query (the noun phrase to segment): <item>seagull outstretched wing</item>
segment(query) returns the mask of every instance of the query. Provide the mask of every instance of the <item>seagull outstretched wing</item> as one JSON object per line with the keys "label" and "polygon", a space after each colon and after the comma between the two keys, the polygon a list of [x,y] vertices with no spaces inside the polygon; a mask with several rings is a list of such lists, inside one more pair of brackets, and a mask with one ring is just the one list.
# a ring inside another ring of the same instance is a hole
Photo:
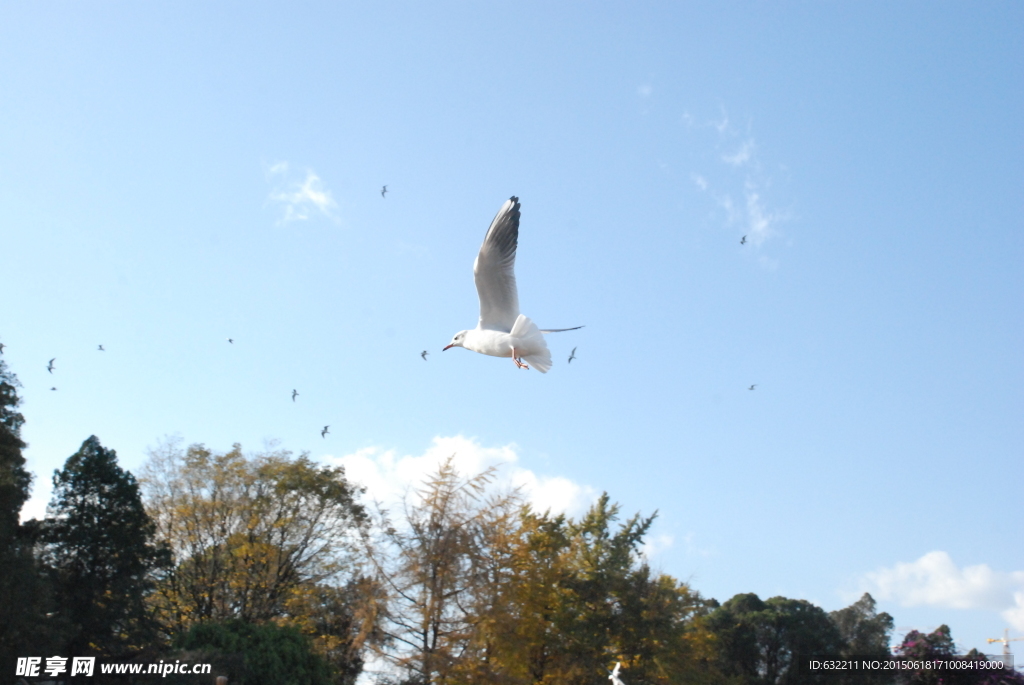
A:
{"label": "seagull outstretched wing", "polygon": [[517,197],[513,196],[501,208],[491,223],[474,264],[474,275],[480,303],[479,328],[510,333],[520,312],[514,270],[520,215],[520,205]]}

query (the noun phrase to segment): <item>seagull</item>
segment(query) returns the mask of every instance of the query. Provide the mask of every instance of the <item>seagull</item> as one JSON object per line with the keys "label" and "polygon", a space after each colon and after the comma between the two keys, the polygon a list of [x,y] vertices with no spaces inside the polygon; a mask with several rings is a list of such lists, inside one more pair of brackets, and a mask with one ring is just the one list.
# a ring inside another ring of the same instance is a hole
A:
{"label": "seagull", "polygon": [[50,389],[51,391],[55,391],[58,389],[55,387],[51,387]]}
{"label": "seagull", "polygon": [[746,244],[747,240],[747,236],[745,234],[741,239],[740,244],[742,245]]}
{"label": "seagull", "polygon": [[1,343],[0,344],[0,353],[2,353],[5,346],[5,344]]}
{"label": "seagull", "polygon": [[101,343],[99,346],[98,344],[98,351],[106,351]]}
{"label": "seagull", "polygon": [[576,358],[575,353],[577,348],[575,347],[574,347],[569,358],[568,359],[567,363],[571,363],[572,360]]}
{"label": "seagull", "polygon": [[385,194],[386,196],[387,190],[387,185],[384,185],[381,192],[381,196],[386,199]]}
{"label": "seagull", "polygon": [[607,677],[612,681],[613,685],[624,685],[623,681],[620,680],[618,676],[620,670],[621,664],[620,662],[617,662],[615,667],[612,673]]}
{"label": "seagull", "polygon": [[233,344],[233,340],[232,338],[228,338],[227,341],[228,342],[231,344]]}
{"label": "seagull", "polygon": [[55,358],[52,358],[49,362],[47,368],[48,371],[52,374],[53,371],[55,367],[54,364]]}
{"label": "seagull", "polygon": [[323,438],[325,438],[326,434],[329,434],[329,425],[326,425],[321,432],[322,439]]}
{"label": "seagull", "polygon": [[443,350],[459,347],[496,357],[510,357],[518,368],[529,369],[527,362],[543,374],[551,368],[551,356],[542,334],[575,330],[584,326],[564,329],[539,329],[534,322],[520,312],[514,270],[520,219],[520,203],[514,195],[501,208],[491,223],[474,264],[474,276],[480,303],[480,317],[476,329],[459,331]]}
{"label": "seagull", "polygon": [[421,352],[421,357],[425,362],[426,360],[428,354],[429,354],[427,350],[425,350]]}
{"label": "seagull", "polygon": [[297,391],[298,390],[293,389],[292,393],[292,397],[293,403],[299,394]]}
{"label": "seagull", "polygon": [[753,385],[749,386],[748,390],[752,391],[756,389],[757,384],[751,384]]}

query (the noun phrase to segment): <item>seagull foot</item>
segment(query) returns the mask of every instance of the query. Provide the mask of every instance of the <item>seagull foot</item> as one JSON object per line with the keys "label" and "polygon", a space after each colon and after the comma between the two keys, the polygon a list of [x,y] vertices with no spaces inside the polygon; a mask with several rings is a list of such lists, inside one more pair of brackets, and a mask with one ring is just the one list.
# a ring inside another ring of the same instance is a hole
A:
{"label": "seagull foot", "polygon": [[520,360],[516,354],[514,346],[512,349],[512,358],[517,367],[521,369],[529,370],[530,367],[525,363]]}

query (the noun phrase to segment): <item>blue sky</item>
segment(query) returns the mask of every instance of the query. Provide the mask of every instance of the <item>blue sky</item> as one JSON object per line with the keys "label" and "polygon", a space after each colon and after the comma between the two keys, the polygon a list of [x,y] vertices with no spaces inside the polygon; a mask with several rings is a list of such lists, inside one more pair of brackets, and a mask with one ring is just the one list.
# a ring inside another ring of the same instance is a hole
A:
{"label": "blue sky", "polygon": [[[466,468],[504,461],[506,475],[542,503],[576,512],[603,490],[631,512],[660,512],[649,550],[652,563],[722,601],[739,592],[806,598],[832,611],[871,591],[902,632],[949,623],[960,646],[986,648],[985,637],[1024,633],[1024,569],[1019,508],[1024,462],[1024,237],[1024,7],[1018,3],[670,3],[634,5],[441,3],[343,7],[340,3],[6,3],[0,10],[0,241],[6,296],[0,302],[4,358],[23,383],[26,453],[37,480],[27,515],[42,515],[52,472],[92,433],[134,470],[166,435],[224,450],[236,441],[256,451],[268,440],[348,467],[382,497],[452,449]],[[478,317],[471,265],[490,218],[513,193],[523,205],[517,272],[522,310],[543,327],[587,326],[549,339],[556,365],[546,376],[444,344]]]}

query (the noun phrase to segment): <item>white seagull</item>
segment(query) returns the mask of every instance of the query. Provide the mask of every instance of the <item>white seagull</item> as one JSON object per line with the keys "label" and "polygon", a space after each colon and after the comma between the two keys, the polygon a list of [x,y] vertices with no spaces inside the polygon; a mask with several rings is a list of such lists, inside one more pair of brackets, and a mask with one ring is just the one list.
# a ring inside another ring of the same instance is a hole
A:
{"label": "white seagull", "polygon": [[477,328],[458,332],[443,350],[453,347],[461,347],[480,353],[498,357],[511,357],[518,368],[528,369],[531,363],[539,372],[546,373],[552,365],[550,354],[542,333],[576,330],[583,327],[540,330],[534,322],[520,312],[514,270],[520,215],[520,204],[514,195],[501,208],[491,223],[474,264],[474,275],[480,303],[480,316]]}
{"label": "white seagull", "polygon": [[620,680],[618,676],[620,670],[621,664],[620,662],[617,662],[615,667],[612,673],[607,677],[612,681],[613,685],[624,685],[623,681]]}

